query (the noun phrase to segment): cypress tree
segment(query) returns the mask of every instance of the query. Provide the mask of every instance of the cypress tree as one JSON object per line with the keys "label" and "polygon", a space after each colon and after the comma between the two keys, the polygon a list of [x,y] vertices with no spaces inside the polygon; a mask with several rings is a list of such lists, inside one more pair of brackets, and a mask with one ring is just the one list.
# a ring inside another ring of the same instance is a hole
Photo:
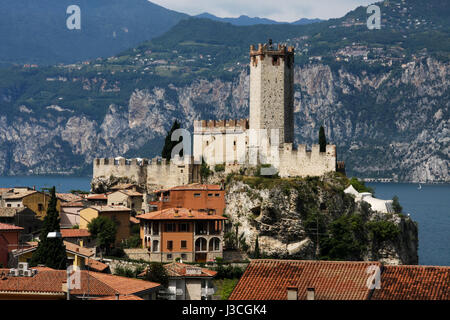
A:
{"label": "cypress tree", "polygon": [[[181,128],[180,124],[176,119],[172,126],[165,139],[165,142],[161,153],[161,157],[168,160],[172,158],[171,157],[172,150],[175,146],[177,144],[181,141],[182,141],[182,137],[179,141],[171,141],[171,138],[174,131]],[[180,152],[180,156],[184,156],[182,152]]]}
{"label": "cypress tree", "polygon": [[326,152],[326,147],[327,143],[325,133],[324,128],[325,127],[321,126],[319,132],[319,138],[320,152]]}
{"label": "cypress tree", "polygon": [[40,240],[37,247],[32,256],[30,264],[31,266],[35,266],[41,264],[54,269],[66,269],[67,265],[67,261],[66,250],[62,238],[49,238],[47,237],[50,232],[60,232],[60,222],[59,213],[57,210],[57,200],[55,192],[55,186],[51,190],[51,197],[43,223],[43,225],[40,234]]}

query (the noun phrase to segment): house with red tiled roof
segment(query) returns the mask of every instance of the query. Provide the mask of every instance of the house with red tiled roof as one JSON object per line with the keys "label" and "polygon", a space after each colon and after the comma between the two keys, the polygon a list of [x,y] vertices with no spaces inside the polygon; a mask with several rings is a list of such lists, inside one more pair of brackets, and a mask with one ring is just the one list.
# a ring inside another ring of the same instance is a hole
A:
{"label": "house with red tiled roof", "polygon": [[384,266],[381,275],[381,284],[380,289],[374,291],[370,298],[372,300],[450,300],[450,267],[434,266],[403,266]]}
{"label": "house with red tiled roof", "polygon": [[[166,269],[169,279],[168,287],[159,291],[159,295],[171,300],[210,300],[215,292],[215,289],[212,283],[212,279],[216,276],[217,272],[209,269],[177,262],[172,262],[174,263],[165,264],[164,267]],[[139,276],[144,277],[147,271],[142,272]]]}
{"label": "house with red tiled roof", "polygon": [[[251,261],[229,298],[231,300],[382,300],[449,300],[450,267],[415,266],[411,265],[399,266],[383,266],[378,262],[346,261],[313,261],[291,260],[273,260],[263,259]],[[377,268],[379,272],[376,277]]]}
{"label": "house with red tiled roof", "polygon": [[91,248],[95,247],[96,243],[91,237],[91,235],[87,229],[62,229],[60,230],[62,238],[66,241],[74,244],[79,245],[83,247]]}
{"label": "house with red tiled roof", "polygon": [[375,262],[320,261],[286,260],[274,260],[264,259],[251,261],[229,298],[231,300],[286,300],[290,294],[299,300],[305,300],[313,295],[315,300],[364,300],[368,298],[369,292],[367,285],[367,268],[372,265],[380,267],[381,263]]}
{"label": "house with red tiled roof", "polygon": [[213,260],[217,257],[222,257],[224,228],[225,217],[213,213],[183,208],[172,208],[151,212],[136,216],[140,221],[140,236],[142,240],[143,249],[147,247],[151,261],[171,262],[178,258],[187,262],[202,262]]}
{"label": "house with red tiled roof", "polygon": [[154,193],[149,197],[154,200],[149,202],[149,205],[152,210],[161,210],[169,208],[187,208],[197,210],[213,211],[218,215],[223,215],[225,207],[225,191],[223,187],[219,185],[194,183],[192,184],[177,186],[172,188],[154,191]]}
{"label": "house with red tiled roof", "polygon": [[41,268],[37,267],[29,270],[36,270],[31,272],[26,276],[18,276],[10,273],[8,269],[0,269],[0,300],[10,299],[31,300],[45,299],[48,300],[60,300],[69,298],[72,300],[89,299],[93,299],[105,297],[124,297],[135,296],[144,300],[152,300],[156,299],[156,294],[160,287],[160,284],[143,280],[122,277],[114,275],[82,270],[73,276],[73,280],[79,274],[79,281],[69,281],[69,287],[67,284],[67,270],[56,270],[48,268]]}

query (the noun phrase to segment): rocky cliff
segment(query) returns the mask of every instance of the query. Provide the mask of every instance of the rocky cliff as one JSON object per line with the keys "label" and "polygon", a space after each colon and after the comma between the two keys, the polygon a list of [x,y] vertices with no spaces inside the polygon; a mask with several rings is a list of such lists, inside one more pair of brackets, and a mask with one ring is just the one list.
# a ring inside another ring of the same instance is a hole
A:
{"label": "rocky cliff", "polygon": [[226,200],[227,205],[226,212],[232,226],[227,236],[228,241],[236,239],[242,249],[254,255],[256,241],[258,241],[260,256],[307,259],[358,260],[377,260],[390,264],[418,264],[418,231],[416,223],[406,216],[395,214],[391,215],[374,212],[364,202],[362,206],[355,203],[352,197],[342,192],[349,180],[335,173],[318,179],[276,179],[236,176],[228,180]]}

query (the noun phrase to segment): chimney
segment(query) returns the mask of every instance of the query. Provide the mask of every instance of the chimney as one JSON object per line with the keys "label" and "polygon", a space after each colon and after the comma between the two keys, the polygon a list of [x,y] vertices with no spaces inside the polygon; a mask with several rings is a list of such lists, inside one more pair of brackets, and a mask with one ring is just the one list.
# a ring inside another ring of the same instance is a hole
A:
{"label": "chimney", "polygon": [[288,286],[287,289],[287,300],[298,300],[298,288],[294,286]]}
{"label": "chimney", "polygon": [[309,300],[315,300],[315,288],[307,288],[307,295],[306,299]]}

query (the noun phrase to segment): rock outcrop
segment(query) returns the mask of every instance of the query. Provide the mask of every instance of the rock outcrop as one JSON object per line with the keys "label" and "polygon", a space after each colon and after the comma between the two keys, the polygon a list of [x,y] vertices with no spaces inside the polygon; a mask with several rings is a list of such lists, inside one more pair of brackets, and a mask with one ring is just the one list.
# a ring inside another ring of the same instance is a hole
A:
{"label": "rock outcrop", "polygon": [[[237,235],[242,249],[246,248],[252,254],[257,238],[261,256],[303,259],[325,258],[353,260],[377,260],[391,264],[418,264],[418,230],[416,224],[408,216],[380,214],[363,205],[355,204],[351,196],[343,193],[346,180],[338,175],[330,175],[319,179],[281,179],[253,178],[238,176],[231,179],[227,185],[226,214],[232,226],[230,232]],[[347,224],[353,225],[347,230]]]}

